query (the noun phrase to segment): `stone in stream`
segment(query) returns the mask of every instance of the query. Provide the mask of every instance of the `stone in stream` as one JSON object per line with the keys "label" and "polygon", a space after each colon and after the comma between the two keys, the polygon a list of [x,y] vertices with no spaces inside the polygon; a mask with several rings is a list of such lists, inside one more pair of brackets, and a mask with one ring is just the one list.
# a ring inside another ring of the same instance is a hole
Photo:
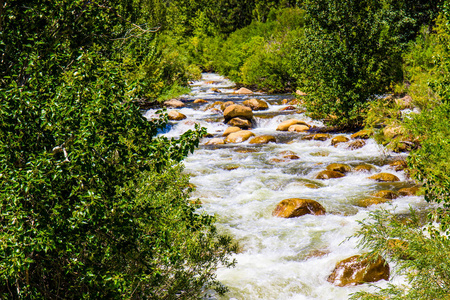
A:
{"label": "stone in stream", "polygon": [[223,111],[229,106],[235,104],[233,101],[228,101],[226,102],[221,104],[221,110]]}
{"label": "stone in stream", "polygon": [[319,179],[327,179],[340,178],[345,176],[345,175],[339,172],[327,170],[323,170],[314,178]]}
{"label": "stone in stream", "polygon": [[374,198],[369,198],[363,199],[358,202],[358,206],[364,207],[368,207],[372,205],[375,205],[388,202],[392,199],[390,199],[379,197],[372,197]]}
{"label": "stone in stream", "polygon": [[297,153],[293,153],[295,152],[288,150],[284,150],[286,151],[282,151],[279,153],[277,154],[286,159],[293,160],[299,159],[300,157],[295,154]]}
{"label": "stone in stream", "polygon": [[250,131],[246,130],[242,130],[237,132],[231,133],[226,137],[225,142],[226,143],[239,143],[243,142],[247,140],[251,137],[256,136]]}
{"label": "stone in stream", "polygon": [[239,117],[235,117],[233,118],[227,122],[228,125],[234,127],[238,127],[242,129],[247,129],[252,127],[252,125],[250,121],[246,119]]}
{"label": "stone in stream", "polygon": [[326,134],[320,133],[319,134],[315,134],[313,137],[314,140],[324,141],[330,138],[331,137],[330,134]]}
{"label": "stone in stream", "polygon": [[356,166],[354,169],[354,171],[361,172],[365,172],[369,173],[374,170],[376,170],[377,169],[373,166],[368,164],[363,164]]}
{"label": "stone in stream", "polygon": [[268,105],[267,102],[264,101],[259,99],[253,98],[252,99],[246,100],[243,103],[243,105],[249,107],[254,111],[266,110],[268,109]]}
{"label": "stone in stream", "polygon": [[281,122],[278,126],[276,130],[279,131],[288,131],[289,127],[293,125],[304,125],[310,127],[308,124],[302,121],[295,119],[292,119],[288,120]]}
{"label": "stone in stream", "polygon": [[419,187],[417,186],[412,186],[414,187],[404,188],[400,189],[398,192],[400,196],[413,196],[417,195],[419,191]]}
{"label": "stone in stream", "polygon": [[408,167],[406,161],[402,160],[396,160],[398,161],[394,161],[389,164],[395,171],[401,171]]}
{"label": "stone in stream", "polygon": [[214,138],[210,140],[205,143],[205,145],[221,145],[225,144],[225,140],[220,138]]}
{"label": "stone in stream", "polygon": [[349,141],[349,138],[345,136],[344,136],[340,135],[342,136],[337,136],[332,139],[331,144],[331,145],[336,146],[340,143],[344,143]]}
{"label": "stone in stream", "polygon": [[243,118],[249,120],[251,120],[253,116],[253,111],[248,107],[241,105],[234,104],[229,106],[223,112],[226,123],[227,122],[231,119],[237,117]]}
{"label": "stone in stream", "polygon": [[351,138],[354,139],[369,139],[370,137],[373,133],[371,130],[361,130],[351,135]]}
{"label": "stone in stream", "polygon": [[385,260],[380,256],[373,258],[364,258],[360,255],[355,255],[337,263],[334,269],[327,279],[327,281],[337,286],[343,287],[346,286],[362,284],[368,282],[375,282],[381,280],[389,280],[390,270],[389,266]]}
{"label": "stone in stream", "polygon": [[309,130],[310,128],[308,126],[304,125],[296,124],[298,125],[291,125],[288,129],[289,132],[304,132]]}
{"label": "stone in stream", "polygon": [[203,99],[197,99],[192,102],[195,104],[199,104],[208,103],[208,101]]}
{"label": "stone in stream", "polygon": [[325,210],[321,204],[316,201],[308,199],[291,198],[287,199],[281,201],[276,207],[272,214],[272,215],[276,217],[287,218],[292,218],[302,216],[306,214],[321,215],[325,215]]}
{"label": "stone in stream", "polygon": [[270,142],[276,143],[276,139],[274,136],[268,135],[264,135],[260,136],[254,137],[248,142],[251,144],[266,144]]}
{"label": "stone in stream", "polygon": [[224,131],[223,136],[227,136],[231,133],[236,132],[242,130],[242,129],[236,126],[233,126],[229,127]]}
{"label": "stone in stream", "polygon": [[393,182],[400,181],[400,179],[396,176],[392,174],[388,173],[380,173],[373,175],[367,178],[372,179],[373,179],[379,182]]}
{"label": "stone in stream", "polygon": [[188,118],[185,115],[177,111],[173,110],[169,112],[168,113],[168,119],[171,120],[175,120],[177,121],[182,120]]}
{"label": "stone in stream", "polygon": [[398,198],[399,195],[396,192],[388,190],[381,190],[373,194],[372,195],[372,196],[381,198],[390,199],[394,199]]}
{"label": "stone in stream", "polygon": [[218,110],[216,111],[220,110],[221,106],[224,102],[222,101],[215,101],[215,102],[209,105],[204,109],[207,110]]}
{"label": "stone in stream", "polygon": [[252,94],[254,93],[250,90],[246,88],[243,87],[237,90],[233,92],[236,94]]}
{"label": "stone in stream", "polygon": [[282,105],[301,105],[302,103],[302,101],[298,99],[283,99],[282,101]]}
{"label": "stone in stream", "polygon": [[217,88],[211,88],[211,91],[215,93],[221,93],[221,91]]}
{"label": "stone in stream", "polygon": [[164,102],[163,103],[164,106],[171,108],[180,108],[185,107],[185,105],[182,101],[175,99],[171,99]]}
{"label": "stone in stream", "polygon": [[298,109],[294,106],[291,105],[280,109],[278,110],[280,111],[287,111],[294,110]]}
{"label": "stone in stream", "polygon": [[337,163],[334,163],[327,166],[327,170],[339,172],[344,174],[351,171],[351,167],[349,165]]}
{"label": "stone in stream", "polygon": [[365,142],[364,140],[359,139],[354,141],[353,141],[348,144],[347,148],[351,150],[354,150],[364,147],[366,143]]}

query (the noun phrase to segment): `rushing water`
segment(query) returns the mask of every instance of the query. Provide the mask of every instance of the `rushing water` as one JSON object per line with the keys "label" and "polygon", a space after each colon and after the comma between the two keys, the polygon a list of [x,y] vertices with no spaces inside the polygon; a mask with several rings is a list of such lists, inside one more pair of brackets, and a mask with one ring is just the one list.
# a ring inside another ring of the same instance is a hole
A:
{"label": "rushing water", "polygon": [[[389,152],[370,139],[363,148],[350,151],[345,144],[331,147],[331,139],[326,141],[302,140],[302,136],[309,133],[276,132],[277,125],[284,120],[295,118],[317,126],[324,126],[320,122],[312,120],[301,113],[279,111],[288,105],[281,104],[283,99],[292,97],[288,95],[269,95],[256,93],[252,95],[233,95],[233,84],[222,77],[214,74],[204,74],[202,80],[192,84],[192,94],[186,97],[188,106],[177,110],[186,115],[187,119],[172,123],[164,134],[170,137],[178,136],[198,123],[215,137],[221,137],[226,127],[221,112],[205,109],[207,105],[219,100],[240,103],[246,99],[257,98],[264,100],[269,104],[269,110],[255,112],[253,134],[258,135],[269,134],[277,137],[277,142],[264,145],[252,145],[247,142],[217,146],[203,145],[211,138],[204,138],[200,147],[185,160],[186,171],[197,188],[192,197],[203,202],[203,211],[216,215],[219,229],[224,233],[231,235],[239,244],[241,250],[235,256],[237,263],[235,268],[218,270],[218,279],[231,290],[223,299],[348,299],[348,295],[360,290],[374,290],[373,286],[366,284],[348,287],[336,287],[326,280],[337,262],[362,251],[356,247],[357,239],[346,239],[357,231],[359,222],[367,217],[370,211],[382,207],[397,213],[408,213],[410,206],[417,207],[425,205],[421,197],[414,196],[397,198],[391,202],[364,208],[357,205],[358,201],[379,190],[397,190],[410,185],[403,171],[397,173],[387,163],[405,156]],[[314,177],[330,163],[343,163],[353,166],[366,163],[376,167],[371,173],[386,172],[394,174],[402,181],[394,183],[378,183],[368,178],[370,173],[351,172],[340,179],[318,180]],[[289,198],[304,198],[316,200],[324,206],[328,214],[320,216],[310,215],[290,219],[274,218],[271,213],[280,201]],[[280,161],[280,152],[288,150],[294,152],[300,159]],[[207,100],[205,104],[193,104],[192,100],[201,98]],[[400,282],[402,278],[390,276],[393,283]],[[386,280],[373,284],[377,286],[386,286]],[[150,110],[145,115],[150,118],[156,111]]]}

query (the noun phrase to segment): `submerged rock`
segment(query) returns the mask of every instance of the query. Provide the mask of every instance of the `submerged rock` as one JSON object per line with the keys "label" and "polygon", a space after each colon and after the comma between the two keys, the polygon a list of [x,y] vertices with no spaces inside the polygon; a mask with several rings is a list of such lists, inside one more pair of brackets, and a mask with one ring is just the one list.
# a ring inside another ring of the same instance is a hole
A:
{"label": "submerged rock", "polygon": [[256,136],[250,131],[246,130],[243,130],[232,133],[231,133],[226,137],[225,142],[228,143],[239,143],[243,142],[247,140],[251,137]]}
{"label": "submerged rock", "polygon": [[389,280],[390,268],[386,261],[379,255],[374,261],[369,258],[363,259],[361,255],[356,255],[343,260],[337,263],[334,269],[328,278],[327,281],[341,287],[345,286],[362,284],[368,282],[375,282],[381,280]]}
{"label": "submerged rock", "polygon": [[325,215],[325,210],[321,204],[316,201],[308,199],[291,198],[287,199],[281,201],[277,206],[273,212],[272,215],[276,217],[287,218],[292,218],[301,216],[306,214],[321,215]]}
{"label": "submerged rock", "polygon": [[270,142],[276,143],[276,139],[274,136],[268,135],[261,135],[263,136],[258,136],[253,138],[248,142],[251,144],[266,144]]}
{"label": "submerged rock", "polygon": [[323,170],[325,171],[321,171],[316,177],[316,179],[327,179],[340,178],[345,176],[345,175],[339,172],[327,170]]}
{"label": "submerged rock", "polygon": [[392,174],[388,173],[379,173],[374,175],[373,175],[367,178],[372,179],[373,179],[379,182],[396,182],[401,180],[396,176]]}
{"label": "submerged rock", "polygon": [[243,105],[249,107],[254,111],[266,110],[268,109],[268,105],[267,102],[264,101],[259,99],[253,98],[252,99],[246,100],[243,103]]}

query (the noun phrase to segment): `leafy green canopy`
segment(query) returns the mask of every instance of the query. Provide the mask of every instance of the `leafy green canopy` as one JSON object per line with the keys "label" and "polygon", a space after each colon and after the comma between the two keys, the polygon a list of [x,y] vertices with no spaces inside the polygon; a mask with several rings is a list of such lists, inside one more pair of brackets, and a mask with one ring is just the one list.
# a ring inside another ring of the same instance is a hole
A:
{"label": "leafy green canopy", "polygon": [[173,167],[195,148],[204,130],[187,131],[178,140],[155,136],[168,123],[165,116],[149,121],[144,119],[134,102],[141,95],[144,82],[126,74],[130,65],[140,65],[148,59],[144,50],[134,58],[125,53],[152,40],[152,31],[131,23],[138,9],[125,1],[36,0],[32,1],[9,1],[1,7],[0,22],[0,232],[0,298],[43,299],[72,298],[121,299],[125,298],[190,299],[200,296],[204,287],[214,283],[214,270],[222,263],[229,266],[230,241],[216,233],[211,217],[196,214],[188,201],[187,179],[180,175],[180,167]]}

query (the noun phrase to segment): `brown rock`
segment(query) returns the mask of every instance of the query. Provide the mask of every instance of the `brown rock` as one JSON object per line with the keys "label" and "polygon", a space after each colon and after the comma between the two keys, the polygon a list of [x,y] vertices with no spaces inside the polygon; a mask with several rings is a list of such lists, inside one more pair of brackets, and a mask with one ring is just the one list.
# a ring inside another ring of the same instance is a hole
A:
{"label": "brown rock", "polygon": [[316,177],[316,179],[328,179],[344,177],[345,175],[339,172],[327,170],[323,170],[325,171],[321,171]]}
{"label": "brown rock", "polygon": [[211,91],[215,93],[221,93],[221,91],[217,88],[211,88]]}
{"label": "brown rock", "polygon": [[306,214],[323,215],[325,214],[325,210],[322,205],[317,202],[313,200],[305,199],[292,198],[290,199],[286,199],[280,202],[275,209],[272,214],[274,217],[289,218],[298,217]]}
{"label": "brown rock", "polygon": [[251,144],[266,144],[270,142],[276,143],[276,139],[274,136],[266,135],[261,135],[263,136],[258,136],[253,138],[248,142]]}
{"label": "brown rock", "polygon": [[348,148],[348,149],[352,150],[355,150],[361,148],[366,144],[364,140],[359,139],[354,141],[353,141],[349,143]]}
{"label": "brown rock", "polygon": [[242,130],[242,129],[236,126],[232,126],[230,127],[229,127],[224,131],[223,136],[226,136],[230,134],[231,133],[236,132]]}
{"label": "brown rock", "polygon": [[220,110],[221,106],[224,102],[222,101],[217,101],[211,104],[206,107],[206,110]]}
{"label": "brown rock", "polygon": [[186,119],[186,116],[183,114],[177,111],[173,110],[169,112],[168,113],[168,119],[170,120],[174,120],[178,121],[181,120]]}
{"label": "brown rock", "polygon": [[396,192],[388,190],[382,190],[373,194],[372,196],[381,198],[390,199],[395,199],[399,196]]}
{"label": "brown rock", "polygon": [[304,132],[309,130],[309,127],[305,125],[293,125],[288,128],[288,131],[293,132]]}
{"label": "brown rock", "polygon": [[380,173],[373,175],[367,178],[372,179],[373,179],[379,182],[393,182],[400,181],[400,179],[396,176],[392,174],[388,173]]}
{"label": "brown rock", "polygon": [[222,104],[221,105],[221,110],[223,111],[229,106],[234,104],[234,102],[232,101],[228,101]]}
{"label": "brown rock", "polygon": [[304,125],[310,127],[308,124],[302,121],[295,119],[292,119],[288,120],[281,122],[278,126],[276,130],[279,131],[288,131],[289,127],[293,125]]}
{"label": "brown rock", "polygon": [[192,102],[195,104],[200,104],[207,103],[209,102],[203,99],[197,99]]}
{"label": "brown rock", "polygon": [[406,167],[407,169],[407,165],[406,161],[402,160],[396,160],[398,161],[391,162],[389,165],[396,171],[401,171],[405,169]]}
{"label": "brown rock", "polygon": [[400,196],[413,196],[417,195],[420,189],[418,186],[412,186],[414,187],[404,188],[400,189],[398,192]]}
{"label": "brown rock", "polygon": [[356,166],[354,169],[355,171],[360,172],[366,172],[370,173],[372,170],[376,170],[377,169],[373,166],[368,164],[363,164]]}
{"label": "brown rock", "polygon": [[381,198],[377,198],[373,197],[375,198],[367,198],[359,201],[358,205],[362,207],[369,207],[369,206],[383,203],[391,201],[389,200],[391,199]]}
{"label": "brown rock", "polygon": [[254,93],[250,90],[246,88],[243,87],[234,92],[236,94],[252,94]]}
{"label": "brown rock", "polygon": [[349,138],[345,136],[337,136],[333,138],[331,142],[331,145],[335,146],[340,143],[348,142],[349,140]]}
{"label": "brown rock", "polygon": [[344,174],[351,171],[351,167],[349,165],[337,163],[334,163],[327,166],[327,170],[332,171],[334,171],[339,172]]}
{"label": "brown rock", "polygon": [[218,138],[214,138],[210,140],[205,143],[205,145],[221,145],[225,144],[225,143],[224,139]]}
{"label": "brown rock", "polygon": [[298,109],[294,106],[291,105],[280,109],[279,111],[285,111],[294,110]]}
{"label": "brown rock", "polygon": [[253,98],[254,99],[245,100],[243,103],[243,105],[249,107],[254,111],[266,110],[268,109],[268,105],[267,102],[264,101],[259,99]]}
{"label": "brown rock", "polygon": [[245,141],[254,136],[254,134],[250,131],[246,130],[242,130],[237,132],[231,133],[226,137],[225,142],[228,143],[240,143]]}
{"label": "brown rock", "polygon": [[315,134],[313,138],[315,140],[325,141],[326,140],[330,138],[331,137],[330,134],[326,134],[320,133],[319,134]]}
{"label": "brown rock", "polygon": [[354,139],[368,139],[372,135],[372,131],[370,130],[362,130],[360,131],[355,133],[351,135],[351,138]]}
{"label": "brown rock", "polygon": [[388,126],[383,129],[383,135],[389,139],[395,138],[397,136],[402,135],[405,131],[403,127],[399,126]]}
{"label": "brown rock", "polygon": [[251,109],[247,107],[240,105],[235,104],[228,106],[224,111],[224,117],[226,121],[236,117],[245,118],[243,119],[251,120],[253,116],[253,113]]}
{"label": "brown rock", "polygon": [[175,99],[171,99],[164,102],[163,105],[170,108],[181,108],[185,106],[185,105],[182,101]]}
{"label": "brown rock", "polygon": [[304,140],[313,140],[315,135],[311,134],[312,135],[307,135],[302,137],[301,139]]}
{"label": "brown rock", "polygon": [[227,125],[234,127],[238,127],[243,129],[247,129],[252,127],[252,125],[250,121],[246,119],[238,117],[235,117],[228,121]]}
{"label": "brown rock", "polygon": [[359,254],[338,262],[335,268],[330,275],[327,280],[337,286],[344,287],[342,286],[356,285],[368,282],[375,282],[383,279],[388,281],[390,273],[389,266],[383,258],[379,256],[374,260],[370,260],[370,258],[363,259]]}

